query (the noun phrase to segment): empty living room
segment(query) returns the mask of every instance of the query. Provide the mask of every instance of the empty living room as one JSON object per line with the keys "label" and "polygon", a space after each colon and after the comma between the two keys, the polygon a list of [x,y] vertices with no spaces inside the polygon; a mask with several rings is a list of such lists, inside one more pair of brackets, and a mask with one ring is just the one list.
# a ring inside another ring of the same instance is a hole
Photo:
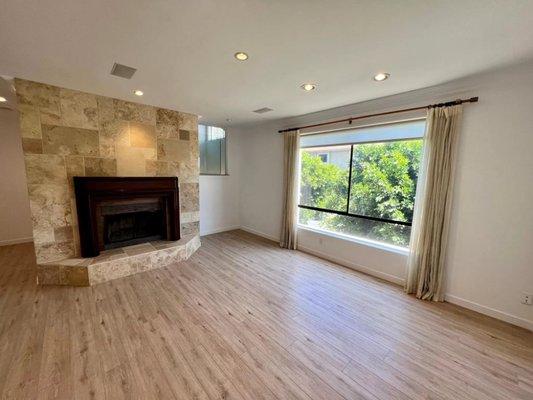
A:
{"label": "empty living room", "polygon": [[0,1],[0,400],[64,400],[233,400],[533,400],[533,0],[108,0]]}

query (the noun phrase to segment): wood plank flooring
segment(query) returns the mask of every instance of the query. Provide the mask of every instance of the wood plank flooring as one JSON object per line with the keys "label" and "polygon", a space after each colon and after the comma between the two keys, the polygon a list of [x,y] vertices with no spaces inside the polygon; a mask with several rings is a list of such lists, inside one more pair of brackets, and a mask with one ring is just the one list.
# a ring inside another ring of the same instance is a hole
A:
{"label": "wood plank flooring", "polygon": [[33,250],[30,244],[0,247],[0,399],[303,399],[533,399],[533,333],[452,305],[421,302],[403,294],[401,288],[297,251],[281,250],[273,243],[241,231],[232,231],[202,238],[202,248],[187,262],[109,282],[91,288],[39,287],[35,286]]}

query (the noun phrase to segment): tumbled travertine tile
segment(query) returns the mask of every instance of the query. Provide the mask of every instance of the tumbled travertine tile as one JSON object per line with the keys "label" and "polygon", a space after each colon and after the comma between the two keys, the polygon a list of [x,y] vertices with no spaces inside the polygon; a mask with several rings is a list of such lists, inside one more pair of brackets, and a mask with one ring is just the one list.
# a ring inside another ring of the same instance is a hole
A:
{"label": "tumbled travertine tile", "polygon": [[109,258],[112,256],[119,255],[119,254],[124,255],[125,253],[123,249],[124,248],[117,248],[115,249],[110,249],[101,251],[100,256],[105,256]]}
{"label": "tumbled travertine tile", "polygon": [[117,160],[113,158],[89,157],[84,157],[85,173],[86,176],[117,176]]}
{"label": "tumbled travertine tile", "polygon": [[184,235],[195,235],[199,233],[199,222],[189,222],[191,223],[187,223],[181,224],[181,234]]}
{"label": "tumbled travertine tile", "polygon": [[24,138],[22,138],[22,144],[23,152],[26,154],[42,154],[43,152],[42,139]]}
{"label": "tumbled travertine tile", "polygon": [[178,169],[176,174],[179,178],[180,183],[199,183],[199,166],[198,162],[178,162],[177,165]]}
{"label": "tumbled travertine tile", "polygon": [[87,267],[79,266],[72,266],[63,268],[63,273],[60,277],[60,285],[79,286],[88,286],[89,284],[88,270]]}
{"label": "tumbled travertine tile", "polygon": [[171,263],[181,260],[185,259],[186,251],[185,246],[178,247],[173,247],[165,249],[161,249],[149,254],[151,260],[151,264],[160,267],[165,266]]}
{"label": "tumbled travertine tile", "polygon": [[117,99],[113,99],[114,113],[116,119],[128,121],[133,121],[147,124],[155,126],[156,122],[156,111],[155,107],[136,103],[129,102]]}
{"label": "tumbled travertine tile", "polygon": [[190,212],[199,210],[199,184],[195,183],[180,183],[180,194],[181,212]]}
{"label": "tumbled travertine tile", "polygon": [[96,96],[97,103],[98,125],[99,128],[103,127],[104,124],[109,122],[115,120],[113,100],[112,98],[100,96]]}
{"label": "tumbled travertine tile", "polygon": [[168,164],[168,176],[174,176],[179,177],[179,181],[181,182],[181,176],[179,176],[179,162],[173,161],[169,162],[167,162]]}
{"label": "tumbled travertine tile", "polygon": [[129,123],[126,121],[121,121],[113,120],[102,123],[99,133],[100,156],[108,158],[112,158],[116,157],[116,152],[115,150],[117,145],[126,146],[130,146],[130,134]]}
{"label": "tumbled travertine tile", "polygon": [[177,246],[177,241],[170,241],[158,240],[160,241],[156,241],[150,242],[152,245],[156,250],[165,249]]}
{"label": "tumbled travertine tile", "polygon": [[179,112],[167,109],[157,108],[156,113],[157,117],[156,118],[157,125],[169,125],[180,126],[181,124],[182,115]]}
{"label": "tumbled travertine tile", "polygon": [[154,125],[149,125],[136,122],[130,122],[129,127],[130,140],[130,144],[132,147],[151,148],[155,149],[156,145],[156,134]]}
{"label": "tumbled travertine tile", "polygon": [[200,215],[199,211],[195,211],[191,212],[182,212],[180,216],[180,221],[181,223],[185,223],[196,222],[200,220]]}
{"label": "tumbled travertine tile", "polygon": [[124,252],[120,253],[119,253],[108,256],[110,261],[114,260],[118,260],[120,259],[130,257]]}
{"label": "tumbled travertine tile", "polygon": [[157,159],[161,161],[181,161],[185,162],[190,161],[191,157],[191,152],[189,146],[189,142],[176,140],[172,139],[158,139],[157,144],[158,144],[157,151]]}
{"label": "tumbled travertine tile", "polygon": [[33,240],[35,244],[39,244],[50,243],[54,242],[55,238],[54,237],[54,228],[50,225],[46,226],[34,226],[33,229]]}
{"label": "tumbled travertine tile", "polygon": [[43,152],[47,154],[70,155],[80,155],[95,156],[99,155],[98,131],[86,129],[51,125],[42,125],[43,147]]}
{"label": "tumbled travertine tile", "polygon": [[[38,284],[46,284],[80,286],[94,285],[100,283],[130,275],[159,268],[182,261],[190,257],[201,245],[199,235],[188,235],[177,241],[157,241],[119,249],[103,251],[101,256],[94,258],[81,258],[72,256],[66,259],[52,261],[38,265]],[[132,255],[128,255],[123,250],[127,250]]]}
{"label": "tumbled travertine tile", "polygon": [[146,171],[146,175],[149,176],[169,176],[169,163],[164,161],[145,160],[146,165],[145,169]]}
{"label": "tumbled travertine tile", "polygon": [[41,128],[40,113],[38,107],[30,105],[20,104],[18,108],[19,110],[19,114],[20,132],[22,137],[24,138],[41,139]]}
{"label": "tumbled travertine tile", "polygon": [[35,248],[37,263],[40,264],[64,259],[74,257],[74,248],[72,242],[63,242],[61,243],[35,244]]}
{"label": "tumbled travertine tile", "polygon": [[97,105],[96,96],[91,94],[68,89],[60,88],[60,95],[61,124],[65,126],[92,129],[98,129]]}
{"label": "tumbled travertine tile", "polygon": [[15,78],[15,85],[17,93],[17,97],[19,105],[23,104],[36,106],[39,108],[41,124],[60,124],[59,87],[33,82]]}
{"label": "tumbled travertine tile", "polygon": [[66,167],[67,175],[68,177],[79,176],[85,176],[84,158],[81,156],[65,156]]}
{"label": "tumbled travertine tile", "polygon": [[40,285],[60,285],[59,272],[60,272],[58,267],[54,265],[37,265],[37,283]]}
{"label": "tumbled travertine tile", "polygon": [[178,124],[174,124],[160,123],[158,122],[156,126],[156,131],[158,140],[159,139],[178,139],[179,135],[179,126]]}
{"label": "tumbled travertine tile", "polygon": [[116,144],[124,146],[130,146],[130,137],[129,122],[125,121],[117,120],[113,120],[102,123],[100,130],[100,136],[108,138],[113,139]]}
{"label": "tumbled travertine tile", "polygon": [[186,247],[186,257],[187,259],[198,250],[201,246],[201,241],[199,236],[199,232],[197,232],[194,237],[187,242]]}
{"label": "tumbled travertine tile", "polygon": [[90,265],[91,258],[84,258],[76,257],[74,258],[70,258],[54,262],[54,264],[60,265],[63,266],[86,266]]}
{"label": "tumbled travertine tile", "polygon": [[89,286],[88,271],[86,267],[74,266],[64,266],[53,263],[51,264],[37,265],[37,283],[40,285],[58,285],[81,286]]}
{"label": "tumbled travertine tile", "polygon": [[117,172],[118,176],[146,176],[146,166],[144,160],[155,160],[155,149],[143,148],[137,148],[125,146],[116,146]]}
{"label": "tumbled travertine tile", "polygon": [[144,244],[135,245],[124,247],[122,248],[125,253],[130,256],[138,255],[139,254],[143,254],[154,251],[156,249],[149,243],[142,243]]}
{"label": "tumbled travertine tile", "polygon": [[72,225],[72,211],[70,205],[70,200],[68,196],[67,185],[35,184],[29,184],[28,189],[30,203],[30,207],[34,229],[38,227],[46,228],[50,227],[54,228],[63,226]]}
{"label": "tumbled travertine tile", "polygon": [[189,139],[192,145],[198,146],[198,130],[196,129],[194,130],[189,130]]}
{"label": "tumbled travertine tile", "polygon": [[40,184],[44,183],[58,185],[66,185],[67,181],[66,178],[67,178],[64,158],[58,155],[44,154],[25,154],[26,175],[28,184]]}
{"label": "tumbled travertine tile", "polygon": [[[150,259],[148,255],[140,255],[136,256],[132,256],[124,259],[111,261],[105,263],[106,266],[102,265],[103,269],[102,273],[105,280],[114,279],[130,275],[147,270],[151,269]],[[100,267],[97,264],[95,267],[96,268]],[[93,279],[91,279],[92,284]]]}
{"label": "tumbled travertine tile", "polygon": [[54,241],[59,243],[62,242],[68,242],[73,241],[73,230],[72,226],[65,226],[61,227],[58,227],[54,228]]}
{"label": "tumbled travertine tile", "polygon": [[180,112],[180,129],[188,130],[193,131],[193,130],[197,130],[198,126],[198,117],[195,115],[187,113]]}

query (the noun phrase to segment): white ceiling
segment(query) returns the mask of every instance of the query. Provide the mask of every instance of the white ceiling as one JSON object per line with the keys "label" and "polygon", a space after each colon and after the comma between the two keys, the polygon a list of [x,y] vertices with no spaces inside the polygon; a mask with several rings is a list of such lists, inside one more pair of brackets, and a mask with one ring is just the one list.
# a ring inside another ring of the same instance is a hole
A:
{"label": "white ceiling", "polygon": [[[518,62],[533,56],[533,1],[529,0],[343,0],[192,0],[188,1],[138,0],[0,0],[0,75],[14,76],[203,115],[205,121],[226,126],[260,120],[293,116],[433,85],[502,65]],[[108,75],[115,60],[138,69],[131,81]],[[378,84],[370,78],[378,71],[391,72],[391,79]],[[298,87],[305,82],[316,82],[319,86],[315,92],[304,92]],[[251,57],[245,62],[237,62],[232,55],[239,50],[247,51]],[[259,116],[251,111],[263,107],[274,108],[273,112]],[[134,87],[143,90],[145,94],[141,99],[132,94]]]}

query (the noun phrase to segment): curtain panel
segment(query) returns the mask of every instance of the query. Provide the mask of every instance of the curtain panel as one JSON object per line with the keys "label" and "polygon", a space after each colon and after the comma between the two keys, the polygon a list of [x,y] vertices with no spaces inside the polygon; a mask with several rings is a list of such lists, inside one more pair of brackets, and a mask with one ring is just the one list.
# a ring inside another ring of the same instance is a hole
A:
{"label": "curtain panel", "polygon": [[415,294],[419,299],[438,301],[444,301],[444,291],[443,287],[446,251],[451,209],[452,195],[456,157],[456,150],[459,134],[459,124],[462,112],[462,104],[449,107],[441,107],[429,108],[428,113],[426,132],[424,138],[424,151],[419,175],[408,261],[408,271],[405,292]]}
{"label": "curtain panel", "polygon": [[299,147],[300,135],[299,131],[292,131],[284,133],[284,175],[283,198],[282,221],[280,239],[280,247],[290,249],[296,249],[297,245],[297,229],[298,207],[298,193],[299,171]]}

